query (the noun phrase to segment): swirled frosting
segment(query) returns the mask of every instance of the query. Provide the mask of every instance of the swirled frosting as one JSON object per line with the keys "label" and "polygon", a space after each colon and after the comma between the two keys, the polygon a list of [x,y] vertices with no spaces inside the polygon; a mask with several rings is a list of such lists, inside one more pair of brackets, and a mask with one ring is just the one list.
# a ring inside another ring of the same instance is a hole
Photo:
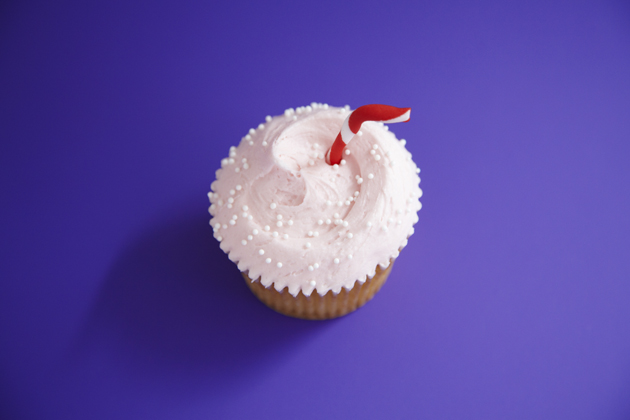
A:
{"label": "swirled frosting", "polygon": [[339,293],[342,287],[348,289],[374,275],[377,264],[385,268],[407,244],[407,238],[414,233],[413,225],[418,221],[417,212],[421,208],[418,169],[405,147],[405,140],[398,140],[383,123],[367,122],[344,150],[344,159],[340,165],[329,166],[324,157],[349,113],[349,107],[340,108],[314,103],[309,106],[286,110],[283,116],[269,117],[255,129],[251,129],[237,147],[230,147],[229,156],[224,159],[209,192],[211,225],[221,248],[242,272],[248,272],[250,279],[260,279],[262,285],[281,291],[285,288],[295,297],[301,290],[308,297],[315,289],[321,296],[330,291]]}

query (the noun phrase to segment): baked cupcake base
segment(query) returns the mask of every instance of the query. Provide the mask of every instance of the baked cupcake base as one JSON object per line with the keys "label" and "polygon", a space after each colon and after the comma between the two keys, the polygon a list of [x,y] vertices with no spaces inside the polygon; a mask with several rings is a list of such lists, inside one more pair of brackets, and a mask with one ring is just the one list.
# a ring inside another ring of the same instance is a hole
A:
{"label": "baked cupcake base", "polygon": [[392,260],[386,270],[377,265],[375,275],[361,284],[357,282],[351,290],[342,289],[337,295],[330,291],[323,296],[314,291],[310,296],[306,296],[300,291],[296,297],[292,296],[285,287],[280,293],[272,287],[266,288],[260,283],[259,279],[252,281],[246,272],[242,274],[250,290],[266,305],[277,312],[292,317],[311,320],[322,320],[336,318],[347,314],[359,308],[369,301],[381,288],[391,271],[394,261]]}

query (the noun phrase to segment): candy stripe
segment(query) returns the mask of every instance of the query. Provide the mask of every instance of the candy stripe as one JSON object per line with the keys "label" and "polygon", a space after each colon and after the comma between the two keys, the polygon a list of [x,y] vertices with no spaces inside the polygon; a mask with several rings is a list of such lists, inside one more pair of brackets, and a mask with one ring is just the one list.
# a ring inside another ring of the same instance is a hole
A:
{"label": "candy stripe", "polygon": [[342,127],[333,144],[326,154],[326,160],[329,165],[339,164],[342,158],[342,153],[344,148],[352,139],[360,129],[363,122],[370,121],[388,123],[407,122],[410,118],[410,108],[399,108],[386,105],[373,104],[362,106],[353,111],[344,121]]}

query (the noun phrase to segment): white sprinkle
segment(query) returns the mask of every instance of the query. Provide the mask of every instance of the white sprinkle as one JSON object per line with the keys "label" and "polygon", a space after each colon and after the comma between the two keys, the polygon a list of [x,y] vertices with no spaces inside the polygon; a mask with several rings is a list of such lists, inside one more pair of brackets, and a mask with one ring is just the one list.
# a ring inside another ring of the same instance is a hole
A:
{"label": "white sprinkle", "polygon": [[247,240],[251,241],[252,239],[253,241],[253,236],[252,235],[248,235]]}
{"label": "white sprinkle", "polygon": [[366,223],[367,227],[371,227],[372,226],[372,222],[367,221],[369,222]]}
{"label": "white sprinkle", "polygon": [[326,203],[326,205],[330,206],[331,204],[332,206],[332,202],[329,200],[327,200]]}
{"label": "white sprinkle", "polygon": [[[233,158],[229,158],[231,159],[228,159],[228,163],[230,164],[234,164],[235,160]],[[235,152],[233,155],[232,153],[229,155],[234,156],[235,156]]]}
{"label": "white sprinkle", "polygon": [[247,205],[243,205],[245,206],[242,206],[242,210],[244,211],[248,211],[248,209],[249,209]]}
{"label": "white sprinkle", "polygon": [[396,224],[399,225],[403,224],[402,223],[402,221],[401,220],[397,220]]}
{"label": "white sprinkle", "polygon": [[318,269],[320,267],[319,263],[314,263],[313,265],[315,269]]}
{"label": "white sprinkle", "polygon": [[356,135],[359,136],[359,137],[363,135],[363,132],[360,130],[359,130]]}
{"label": "white sprinkle", "polygon": [[269,231],[270,230],[270,226],[268,225],[267,224],[264,228],[265,231]]}
{"label": "white sprinkle", "polygon": [[381,156],[377,154],[375,157],[375,160],[378,161],[381,159]]}
{"label": "white sprinkle", "polygon": [[[252,135],[248,134],[245,136],[245,140],[251,140],[251,136]],[[232,153],[229,155],[232,156]],[[236,155],[234,152],[234,156]]]}
{"label": "white sprinkle", "polygon": [[313,271],[314,269],[315,268],[311,265],[309,265],[308,268],[309,271]]}
{"label": "white sprinkle", "polygon": [[277,220],[282,220],[283,218],[284,217],[280,214],[277,215]]}
{"label": "white sprinkle", "polygon": [[416,173],[419,174],[420,172],[420,168],[416,168]]}
{"label": "white sprinkle", "polygon": [[313,280],[311,280],[309,284],[313,287],[317,286],[316,285],[316,282]]}
{"label": "white sprinkle", "polygon": [[371,147],[375,150],[377,150],[379,148],[378,144],[375,144]]}
{"label": "white sprinkle", "polygon": [[397,211],[396,209],[396,214],[399,215],[403,214],[402,213],[402,210],[398,209]]}
{"label": "white sprinkle", "polygon": [[339,225],[343,222],[342,221],[341,219],[335,219],[334,223],[336,224],[334,225]]}
{"label": "white sprinkle", "polygon": [[283,226],[283,222],[279,221],[276,223],[277,228],[278,227],[282,227]]}
{"label": "white sprinkle", "polygon": [[223,238],[221,236],[217,236],[216,239],[220,242],[221,242]]}
{"label": "white sprinkle", "polygon": [[255,129],[251,128],[250,127],[249,134],[251,135],[255,134]]}
{"label": "white sprinkle", "polygon": [[292,226],[294,222],[292,221],[294,220],[291,220],[287,221],[287,224],[290,226]]}
{"label": "white sprinkle", "polygon": [[269,115],[268,114],[265,118],[266,123],[267,122],[270,122],[272,119],[273,118]]}
{"label": "white sprinkle", "polygon": [[406,145],[406,141],[405,139],[401,139],[400,142],[401,145],[404,146]]}
{"label": "white sprinkle", "polygon": [[355,197],[359,196],[360,192],[359,194],[359,191],[356,191],[354,194]]}
{"label": "white sprinkle", "polygon": [[279,235],[277,231],[274,231],[272,235],[274,237],[278,237]]}
{"label": "white sprinkle", "polygon": [[248,213],[244,212],[242,213],[242,217],[247,218],[248,217]]}
{"label": "white sprinkle", "polygon": [[227,165],[228,164],[228,160],[229,159],[225,158],[221,160],[221,165],[222,167]]}
{"label": "white sprinkle", "polygon": [[235,220],[230,220],[229,223],[231,225],[235,225],[236,221],[235,223]]}
{"label": "white sprinkle", "polygon": [[343,221],[343,224],[342,222],[343,227],[348,227],[349,223],[347,221]]}
{"label": "white sprinkle", "polygon": [[315,163],[312,159],[308,161],[309,166],[314,166]]}
{"label": "white sprinkle", "polygon": [[238,167],[236,167],[235,170],[236,173],[239,173],[240,172],[240,168]]}
{"label": "white sprinkle", "polygon": [[308,242],[305,244],[306,248],[310,248],[311,246],[311,244],[312,243]]}
{"label": "white sprinkle", "polygon": [[333,217],[336,219],[340,218],[340,217],[339,213],[334,213]]}
{"label": "white sprinkle", "polygon": [[318,237],[319,236],[319,232],[318,231],[314,231],[314,237]]}
{"label": "white sprinkle", "polygon": [[240,185],[236,185],[235,189],[238,191],[240,191],[242,188],[242,186]]}
{"label": "white sprinkle", "polygon": [[343,167],[344,164],[345,166],[347,162],[346,161],[346,160],[342,159],[340,162],[340,163]]}
{"label": "white sprinkle", "polygon": [[346,148],[344,151],[345,155],[350,155],[351,153],[351,151],[350,150]]}
{"label": "white sprinkle", "polygon": [[245,240],[243,240],[241,241],[242,245],[247,245],[247,241]]}
{"label": "white sprinkle", "polygon": [[237,220],[238,218],[238,217],[235,213],[232,217],[232,219]]}
{"label": "white sprinkle", "polygon": [[370,154],[373,155],[377,154],[376,153],[376,151],[374,150],[370,150]]}
{"label": "white sprinkle", "polygon": [[269,264],[270,262],[271,264],[271,258],[266,258],[265,262]]}
{"label": "white sprinkle", "polygon": [[313,231],[308,231],[308,235],[309,237],[313,237]]}
{"label": "white sprinkle", "polygon": [[333,167],[334,170],[338,170],[339,166],[338,164],[334,164]]}
{"label": "white sprinkle", "polygon": [[286,239],[290,238],[289,237],[289,235],[285,233],[284,235],[283,233],[283,238]]}
{"label": "white sprinkle", "polygon": [[353,255],[351,254],[350,254],[346,257],[349,259],[353,259]]}
{"label": "white sprinkle", "polygon": [[252,215],[248,215],[247,218],[249,220],[253,220],[253,216]]}
{"label": "white sprinkle", "polygon": [[336,258],[332,261],[336,264],[339,264],[340,261],[339,258]]}
{"label": "white sprinkle", "polygon": [[275,265],[279,268],[281,268],[283,264],[280,262],[279,262]]}
{"label": "white sprinkle", "polygon": [[323,225],[323,223],[324,223],[322,219],[319,219],[317,223],[319,224],[317,225]]}
{"label": "white sprinkle", "polygon": [[265,252],[264,249],[261,249],[258,251],[259,255],[264,255]]}
{"label": "white sprinkle", "polygon": [[223,224],[222,227],[223,229],[227,229],[228,226],[225,224]]}
{"label": "white sprinkle", "polygon": [[394,220],[393,218],[388,218],[388,223],[391,224],[395,221]]}
{"label": "white sprinkle", "polygon": [[338,201],[337,204],[337,206],[341,207],[343,204],[343,202],[342,201]]}
{"label": "white sprinkle", "polygon": [[388,231],[388,227],[385,225],[383,225],[382,228],[383,231],[386,232]]}
{"label": "white sprinkle", "polygon": [[221,207],[224,203],[222,199],[221,198],[218,202],[218,203]]}
{"label": "white sprinkle", "polygon": [[271,203],[270,206],[271,209],[275,209],[277,206],[277,204],[275,203]]}
{"label": "white sprinkle", "polygon": [[357,184],[359,184],[359,185],[363,183],[363,178],[358,178],[357,180]]}
{"label": "white sprinkle", "polygon": [[255,143],[251,140],[248,142],[250,146],[253,146],[254,144]]}
{"label": "white sprinkle", "polygon": [[230,209],[234,206],[230,203],[228,205],[227,203],[227,208]]}
{"label": "white sprinkle", "polygon": [[326,222],[324,222],[328,225],[332,224],[331,223],[331,219],[326,219]]}
{"label": "white sprinkle", "polygon": [[263,125],[262,123],[258,125],[258,129],[262,129],[260,130],[264,129],[264,123]]}
{"label": "white sprinkle", "polygon": [[228,203],[232,204],[234,201],[235,200],[231,197],[229,198],[228,199]]}
{"label": "white sprinkle", "polygon": [[368,179],[373,179],[374,177],[375,176],[371,173],[369,174],[368,175]]}
{"label": "white sprinkle", "polygon": [[347,200],[346,202],[345,200],[345,205],[348,206],[351,204],[351,201]]}
{"label": "white sprinkle", "polygon": [[423,196],[423,192],[422,189],[419,189],[419,193],[418,198],[421,198]]}
{"label": "white sprinkle", "polygon": [[350,239],[353,237],[353,234],[349,232],[347,235],[347,238]]}
{"label": "white sprinkle", "polygon": [[267,141],[263,141],[262,144],[265,148],[268,144]]}

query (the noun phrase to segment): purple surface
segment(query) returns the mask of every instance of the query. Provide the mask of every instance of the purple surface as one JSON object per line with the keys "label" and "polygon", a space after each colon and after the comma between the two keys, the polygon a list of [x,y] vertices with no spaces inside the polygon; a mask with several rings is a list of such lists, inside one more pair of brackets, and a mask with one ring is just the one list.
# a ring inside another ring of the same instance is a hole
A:
{"label": "purple surface", "polygon": [[[187,4],[111,2],[4,2],[0,11],[0,419],[419,418],[444,419],[629,419],[630,405],[630,7],[625,2],[481,2],[473,7],[465,2],[400,3],[278,2],[273,6],[236,2]],[[371,303],[352,315],[330,322],[305,322],[274,314],[255,299],[210,234],[206,194],[222,156],[265,116],[316,101],[342,106],[378,103],[413,107],[411,123],[392,126],[422,169],[423,207],[415,234],[398,260],[387,284]]]}

